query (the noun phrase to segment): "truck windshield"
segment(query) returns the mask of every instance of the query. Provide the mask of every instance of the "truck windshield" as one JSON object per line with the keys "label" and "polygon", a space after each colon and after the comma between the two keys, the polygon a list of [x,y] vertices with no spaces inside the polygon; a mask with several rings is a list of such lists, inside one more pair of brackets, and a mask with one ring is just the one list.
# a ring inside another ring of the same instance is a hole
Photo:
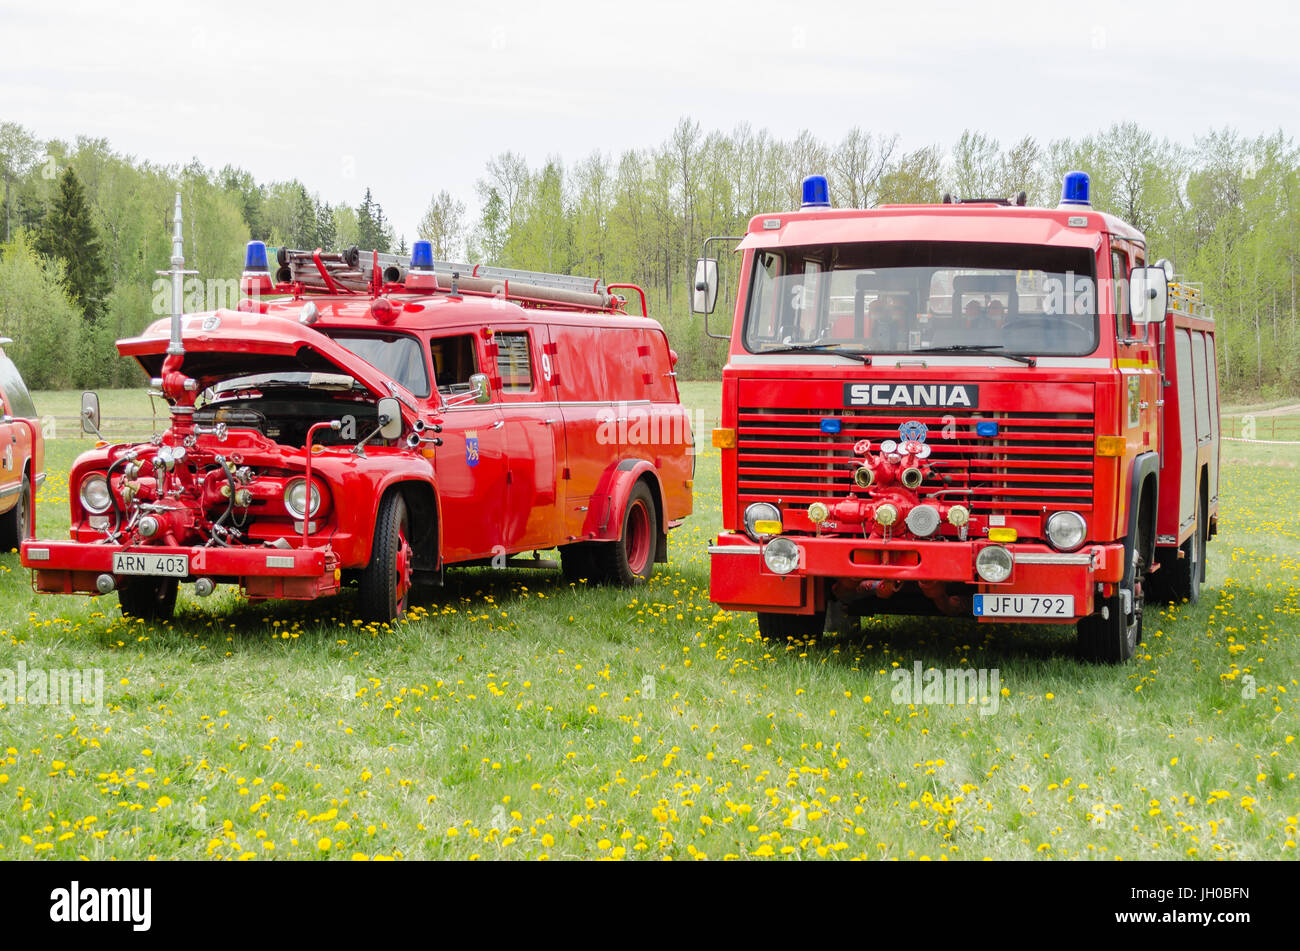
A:
{"label": "truck windshield", "polygon": [[744,346],[755,354],[783,347],[815,345],[863,353],[982,350],[1035,355],[1081,355],[1093,352],[1098,342],[1097,299],[1093,253],[1085,248],[962,242],[879,242],[757,250],[755,256],[744,325]]}
{"label": "truck windshield", "polygon": [[332,335],[334,341],[366,361],[416,396],[423,398],[430,396],[430,385],[428,369],[419,340],[406,334],[393,333],[357,334],[337,333]]}

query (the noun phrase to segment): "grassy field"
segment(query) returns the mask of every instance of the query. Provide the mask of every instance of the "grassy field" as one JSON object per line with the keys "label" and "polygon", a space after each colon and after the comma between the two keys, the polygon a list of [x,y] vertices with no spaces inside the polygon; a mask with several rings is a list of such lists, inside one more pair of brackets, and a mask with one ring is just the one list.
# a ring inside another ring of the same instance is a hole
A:
{"label": "grassy field", "polygon": [[[720,520],[717,452],[701,452],[695,514],[671,539],[671,562],[636,591],[572,587],[555,572],[455,572],[394,629],[353,621],[350,595],[334,602],[248,606],[226,588],[204,602],[183,591],[175,622],[157,626],[123,621],[115,600],[34,596],[15,553],[0,557],[0,670],[98,668],[105,678],[103,712],[22,702],[0,707],[0,858],[675,858],[679,859],[1292,858],[1300,819],[1300,723],[1300,447],[1229,443],[1224,450],[1221,534],[1210,546],[1208,586],[1199,605],[1148,610],[1139,660],[1121,669],[1083,665],[1072,654],[1072,629],[925,619],[872,619],[859,635],[786,644],[761,640],[752,616],[720,612],[709,602],[706,545]],[[892,669],[997,668],[1001,685],[996,713],[984,716],[976,706],[893,703]],[[49,480],[38,507],[38,533],[61,537],[67,530],[67,467],[86,442],[62,439],[49,443]],[[139,394],[104,394],[105,416],[149,415]],[[76,394],[36,394],[41,411],[76,419]],[[687,384],[685,400],[716,416],[717,384]]]}

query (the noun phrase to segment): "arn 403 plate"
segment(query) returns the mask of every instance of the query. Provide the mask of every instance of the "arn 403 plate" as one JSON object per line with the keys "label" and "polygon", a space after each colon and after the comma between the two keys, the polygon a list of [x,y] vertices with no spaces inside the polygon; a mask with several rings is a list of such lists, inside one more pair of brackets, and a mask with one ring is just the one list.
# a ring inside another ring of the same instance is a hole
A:
{"label": "arn 403 plate", "polygon": [[973,612],[976,617],[1074,617],[1074,595],[1022,594],[986,594],[973,596]]}
{"label": "arn 403 plate", "polygon": [[183,578],[189,574],[189,560],[187,555],[162,554],[135,552],[115,552],[113,556],[113,573],[121,575],[162,576]]}

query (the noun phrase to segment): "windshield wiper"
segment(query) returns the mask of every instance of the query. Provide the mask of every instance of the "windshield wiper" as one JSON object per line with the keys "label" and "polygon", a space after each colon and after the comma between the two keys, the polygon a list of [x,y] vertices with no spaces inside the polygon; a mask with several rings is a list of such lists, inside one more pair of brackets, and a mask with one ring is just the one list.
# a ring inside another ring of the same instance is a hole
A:
{"label": "windshield wiper", "polygon": [[871,357],[859,351],[843,350],[831,346],[821,345],[788,345],[780,347],[758,351],[761,354],[796,353],[806,352],[817,353],[823,353],[856,359],[865,365],[871,365]]}
{"label": "windshield wiper", "polygon": [[912,349],[909,353],[929,353],[958,352],[989,356],[999,356],[1019,362],[1031,367],[1036,367],[1036,358],[1020,354],[1003,352],[1003,346],[999,344],[985,345],[961,344]]}

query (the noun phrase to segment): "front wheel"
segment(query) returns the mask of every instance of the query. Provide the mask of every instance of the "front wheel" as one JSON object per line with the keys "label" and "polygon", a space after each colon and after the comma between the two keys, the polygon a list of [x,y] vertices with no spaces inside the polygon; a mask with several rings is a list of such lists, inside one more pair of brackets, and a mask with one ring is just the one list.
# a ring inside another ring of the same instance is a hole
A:
{"label": "front wheel", "polygon": [[24,474],[18,499],[9,511],[0,516],[0,549],[7,551],[17,549],[28,533],[31,518],[32,496],[32,488],[30,478]]}
{"label": "front wheel", "polygon": [[808,615],[803,615],[766,612],[758,612],[757,617],[759,632],[763,638],[783,641],[790,637],[805,639],[819,636],[825,631],[827,614],[824,610]]}
{"label": "front wheel", "polygon": [[168,620],[173,614],[178,590],[178,579],[172,578],[135,577],[118,590],[120,608],[124,616],[150,621]]}
{"label": "front wheel", "polygon": [[1079,651],[1084,659],[1099,663],[1118,664],[1126,662],[1134,656],[1138,642],[1142,639],[1144,605],[1142,560],[1135,551],[1133,556],[1136,564],[1133,576],[1132,613],[1125,615],[1123,601],[1119,593],[1103,600],[1101,613],[1080,619],[1077,626]]}
{"label": "front wheel", "polygon": [[658,523],[653,497],[644,481],[636,483],[630,494],[624,514],[621,536],[618,541],[593,543],[592,563],[598,578],[626,587],[643,584],[653,575],[655,550],[658,537]]}
{"label": "front wheel", "polygon": [[399,619],[406,612],[411,584],[412,554],[408,539],[409,524],[407,507],[400,493],[392,492],[384,497],[379,506],[370,561],[362,572],[359,581],[359,602],[361,615],[367,620],[387,623]]}

